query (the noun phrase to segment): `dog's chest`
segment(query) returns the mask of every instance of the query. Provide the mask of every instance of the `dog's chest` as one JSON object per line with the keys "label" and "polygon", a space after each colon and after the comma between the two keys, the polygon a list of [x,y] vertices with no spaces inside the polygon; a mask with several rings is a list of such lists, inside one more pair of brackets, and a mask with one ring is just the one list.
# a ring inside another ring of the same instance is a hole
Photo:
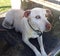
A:
{"label": "dog's chest", "polygon": [[24,19],[23,22],[23,26],[24,30],[23,28],[23,34],[24,32],[26,36],[31,38],[35,38],[40,36],[38,35],[37,34],[29,25],[27,19]]}
{"label": "dog's chest", "polygon": [[37,34],[37,33],[32,30],[29,30],[27,34],[28,34],[28,37],[32,38],[36,38],[40,36],[38,35]]}
{"label": "dog's chest", "polygon": [[[33,38],[39,37],[39,34],[38,36],[36,32],[32,30],[27,21],[27,19],[23,18],[21,21],[21,19],[15,22],[16,24],[15,23],[15,28],[19,30],[18,31],[22,32],[22,35],[23,33],[26,37]],[[21,22],[18,22],[19,21]]]}

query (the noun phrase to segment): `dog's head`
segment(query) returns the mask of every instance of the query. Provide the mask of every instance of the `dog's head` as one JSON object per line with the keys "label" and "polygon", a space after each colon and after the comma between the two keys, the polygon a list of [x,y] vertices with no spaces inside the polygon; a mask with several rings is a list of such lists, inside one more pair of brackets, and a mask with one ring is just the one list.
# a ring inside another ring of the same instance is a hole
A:
{"label": "dog's head", "polygon": [[25,11],[24,15],[29,21],[31,25],[34,29],[39,30],[43,32],[43,31],[47,32],[45,31],[50,31],[51,29],[51,25],[49,21],[46,19],[51,16],[52,16],[52,14],[50,10],[49,9],[37,8],[33,8],[35,9]]}

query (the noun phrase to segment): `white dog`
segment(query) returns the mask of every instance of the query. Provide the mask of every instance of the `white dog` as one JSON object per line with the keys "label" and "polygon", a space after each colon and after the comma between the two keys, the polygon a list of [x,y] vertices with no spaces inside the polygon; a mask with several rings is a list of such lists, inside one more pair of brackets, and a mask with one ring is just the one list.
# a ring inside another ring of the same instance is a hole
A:
{"label": "white dog", "polygon": [[[41,8],[33,8],[33,9],[25,11],[21,10],[11,10],[6,14],[6,18],[4,20],[2,24],[2,26],[8,29],[16,28],[14,29],[17,31],[23,32],[22,33],[22,40],[33,50],[36,55],[37,56],[47,56],[47,55],[44,49],[42,37],[42,33],[45,31],[47,31],[51,30],[51,25],[47,19],[49,15],[50,17],[52,15],[50,10],[46,9],[48,10]],[[40,46],[41,54],[34,45],[29,42],[30,37],[31,38],[37,38]]]}

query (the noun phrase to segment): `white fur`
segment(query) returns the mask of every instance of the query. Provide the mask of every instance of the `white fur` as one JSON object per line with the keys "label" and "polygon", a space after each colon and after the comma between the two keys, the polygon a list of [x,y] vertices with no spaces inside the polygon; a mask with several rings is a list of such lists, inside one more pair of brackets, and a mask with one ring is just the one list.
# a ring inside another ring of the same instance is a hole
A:
{"label": "white fur", "polygon": [[[46,10],[41,8],[35,8],[29,11],[31,11],[31,12],[29,16],[27,17],[22,17],[24,16],[24,12],[26,11],[20,10],[11,10],[7,13],[6,17],[3,22],[2,25],[4,27],[8,29],[16,28],[14,29],[17,31],[23,32],[22,33],[22,40],[33,50],[36,55],[37,56],[47,56],[47,55],[44,49],[43,43],[42,36],[39,37],[39,34],[38,36],[36,32],[32,30],[27,21],[29,18],[29,22],[35,30],[37,30],[42,31],[40,32],[46,31],[46,25],[45,27],[46,23],[50,24],[45,16],[46,12]],[[38,51],[36,47],[29,42],[29,38],[37,38],[40,46],[41,53]],[[36,19],[35,15],[36,16],[39,15],[40,17],[40,19]],[[7,26],[5,26],[5,25],[8,20],[9,25],[10,23],[10,25]],[[10,26],[12,23],[13,25],[13,27]],[[14,22],[15,23],[13,23],[13,22]]]}

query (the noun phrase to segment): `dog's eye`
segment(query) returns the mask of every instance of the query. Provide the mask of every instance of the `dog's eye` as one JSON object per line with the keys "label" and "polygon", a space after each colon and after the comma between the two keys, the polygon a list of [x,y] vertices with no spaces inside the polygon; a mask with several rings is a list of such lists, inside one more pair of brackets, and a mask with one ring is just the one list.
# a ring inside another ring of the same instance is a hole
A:
{"label": "dog's eye", "polygon": [[42,18],[38,15],[34,18],[38,19]]}
{"label": "dog's eye", "polygon": [[46,15],[45,13],[45,17],[48,17],[47,13]]}

